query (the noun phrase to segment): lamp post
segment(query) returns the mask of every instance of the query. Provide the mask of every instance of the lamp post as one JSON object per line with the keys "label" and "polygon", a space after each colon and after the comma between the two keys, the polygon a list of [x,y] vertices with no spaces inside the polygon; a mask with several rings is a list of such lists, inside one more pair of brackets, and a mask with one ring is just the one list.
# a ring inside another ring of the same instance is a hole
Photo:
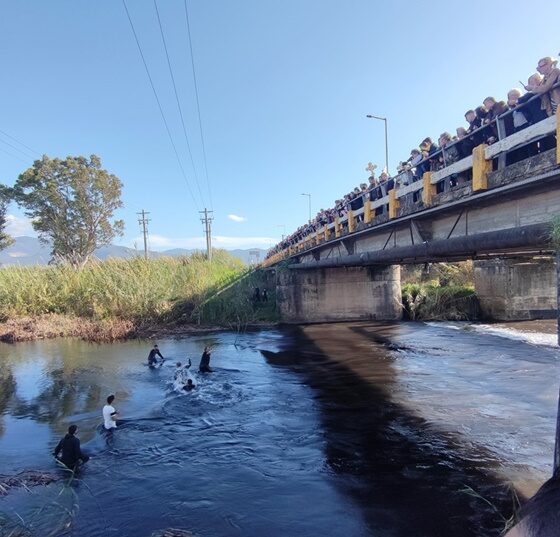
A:
{"label": "lamp post", "polygon": [[379,120],[384,121],[385,133],[385,145],[386,167],[386,172],[389,173],[389,167],[388,163],[389,159],[388,154],[388,141],[387,122],[387,118],[377,116],[368,114],[366,117],[371,119],[375,119]]}
{"label": "lamp post", "polygon": [[309,224],[311,221],[311,213],[312,215],[311,208],[311,194],[309,193],[304,193],[300,194],[303,196],[307,196],[308,198],[309,217]]}
{"label": "lamp post", "polygon": [[282,236],[282,240],[286,239],[285,238],[286,233],[285,229],[286,231],[286,226],[283,224],[279,225],[277,225],[277,227],[282,228],[283,231]]}

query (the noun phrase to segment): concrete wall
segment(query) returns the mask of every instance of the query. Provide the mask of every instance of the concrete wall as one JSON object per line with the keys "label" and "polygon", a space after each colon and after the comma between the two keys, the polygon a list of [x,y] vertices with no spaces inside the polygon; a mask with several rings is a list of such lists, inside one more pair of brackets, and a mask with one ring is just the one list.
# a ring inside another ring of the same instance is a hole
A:
{"label": "concrete wall", "polygon": [[555,317],[557,308],[556,271],[554,260],[549,257],[536,258],[503,259],[474,262],[474,275],[476,292],[479,299],[482,314],[486,319],[507,321],[548,318]]}
{"label": "concrete wall", "polygon": [[277,301],[282,321],[296,323],[353,320],[400,320],[402,315],[400,273],[400,266],[391,266],[387,267],[366,267],[332,268],[309,270],[287,270],[277,271]]}

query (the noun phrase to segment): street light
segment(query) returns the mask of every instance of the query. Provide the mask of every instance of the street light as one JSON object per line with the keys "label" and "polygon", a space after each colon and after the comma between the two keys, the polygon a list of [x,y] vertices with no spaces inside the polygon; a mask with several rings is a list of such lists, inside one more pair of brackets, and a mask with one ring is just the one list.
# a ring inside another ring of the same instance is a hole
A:
{"label": "street light", "polygon": [[311,221],[311,213],[312,215],[311,208],[311,194],[309,193],[304,193],[300,194],[303,196],[307,196],[308,198],[309,216],[309,224]]}
{"label": "street light", "polygon": [[286,226],[283,224],[279,225],[276,226],[283,229],[282,240],[286,239],[285,238],[286,230]]}
{"label": "street light", "polygon": [[385,143],[386,165],[386,172],[389,173],[389,167],[388,163],[389,159],[388,154],[388,144],[387,123],[387,118],[367,114],[366,117],[371,119],[375,119],[379,120],[384,121],[385,125]]}

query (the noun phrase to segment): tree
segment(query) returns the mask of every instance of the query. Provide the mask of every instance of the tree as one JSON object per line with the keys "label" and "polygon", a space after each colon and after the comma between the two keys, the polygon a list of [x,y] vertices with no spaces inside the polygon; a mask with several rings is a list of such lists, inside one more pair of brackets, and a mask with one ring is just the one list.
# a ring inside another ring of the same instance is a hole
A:
{"label": "tree", "polygon": [[89,160],[84,157],[68,157],[64,160],[56,159],[51,160],[45,155],[19,176],[13,189],[13,195],[18,204],[25,209],[26,215],[31,219],[33,227],[38,233],[40,241],[51,246],[53,259],[67,262],[76,267],[85,265],[95,250],[101,246],[110,244],[113,238],[123,233],[124,225],[123,220],[113,220],[113,212],[122,206],[121,195],[122,183],[117,177],[102,169],[99,157],[92,155]]}
{"label": "tree", "polygon": [[14,241],[5,231],[7,223],[6,213],[10,197],[9,189],[3,185],[0,185],[0,251],[11,245]]}

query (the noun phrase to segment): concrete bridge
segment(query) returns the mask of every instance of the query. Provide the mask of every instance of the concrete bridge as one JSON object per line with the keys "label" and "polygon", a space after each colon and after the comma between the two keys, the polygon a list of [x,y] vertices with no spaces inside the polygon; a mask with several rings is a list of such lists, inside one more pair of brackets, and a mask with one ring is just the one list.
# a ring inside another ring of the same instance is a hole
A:
{"label": "concrete bridge", "polygon": [[[555,316],[557,307],[557,282],[551,238],[552,221],[560,214],[560,109],[557,114],[526,129],[501,139],[493,145],[481,145],[473,149],[473,154],[438,171],[425,173],[422,180],[393,190],[377,201],[366,201],[363,208],[322,227],[310,236],[267,259],[265,267],[283,267],[277,273],[277,293],[282,318],[292,322],[314,322],[365,319],[393,320],[401,318],[400,265],[475,259],[475,284],[483,311],[489,317],[499,320],[529,319]],[[511,164],[513,152],[556,134],[556,147]],[[472,176],[472,180],[460,180],[456,186],[449,187],[449,178],[458,174]]]}

